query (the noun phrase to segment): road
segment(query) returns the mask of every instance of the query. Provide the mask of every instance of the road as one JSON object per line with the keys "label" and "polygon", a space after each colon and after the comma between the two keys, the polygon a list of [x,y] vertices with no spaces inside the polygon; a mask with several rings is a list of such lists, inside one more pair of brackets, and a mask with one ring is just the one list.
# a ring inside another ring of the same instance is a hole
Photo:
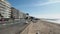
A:
{"label": "road", "polygon": [[23,30],[30,24],[25,24],[25,22],[23,20],[18,22],[7,24],[3,24],[1,25],[0,23],[0,34],[20,34],[21,31],[22,33],[22,29]]}

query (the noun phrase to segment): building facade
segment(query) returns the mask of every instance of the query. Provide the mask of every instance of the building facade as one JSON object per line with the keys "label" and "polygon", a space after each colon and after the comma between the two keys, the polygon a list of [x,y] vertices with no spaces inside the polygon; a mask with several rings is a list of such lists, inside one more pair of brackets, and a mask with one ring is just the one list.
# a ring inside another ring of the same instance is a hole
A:
{"label": "building facade", "polygon": [[27,17],[26,16],[26,14],[18,10],[13,7],[11,7],[11,18],[13,18],[17,19],[18,18],[19,19]]}
{"label": "building facade", "polygon": [[13,7],[11,7],[11,18],[13,18],[18,19],[19,17],[19,10],[18,10]]}
{"label": "building facade", "polygon": [[19,18],[26,18],[26,14],[20,11],[19,14]]}
{"label": "building facade", "polygon": [[[4,18],[10,18],[11,14],[11,8],[10,10],[11,6],[10,3],[5,0],[0,0],[0,13],[3,17]],[[0,15],[0,17],[1,17],[1,16]]]}

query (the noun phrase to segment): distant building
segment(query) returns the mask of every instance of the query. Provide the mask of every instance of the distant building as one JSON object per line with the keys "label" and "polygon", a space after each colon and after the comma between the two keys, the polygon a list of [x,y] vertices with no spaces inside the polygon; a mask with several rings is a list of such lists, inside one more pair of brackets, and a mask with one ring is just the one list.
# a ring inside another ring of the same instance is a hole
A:
{"label": "distant building", "polygon": [[26,14],[20,11],[19,14],[19,18],[26,18]]}
{"label": "distant building", "polygon": [[11,7],[11,18],[20,19],[26,18],[26,14],[20,11],[13,7]]}
{"label": "distant building", "polygon": [[15,9],[17,8],[11,7],[11,18],[13,18],[18,19],[19,17],[19,10]]}
{"label": "distant building", "polygon": [[[5,0],[0,0],[0,12],[4,19],[5,18],[10,18],[11,14],[11,8],[10,10],[11,6],[10,3]],[[1,16],[0,15],[0,17],[1,17]]]}

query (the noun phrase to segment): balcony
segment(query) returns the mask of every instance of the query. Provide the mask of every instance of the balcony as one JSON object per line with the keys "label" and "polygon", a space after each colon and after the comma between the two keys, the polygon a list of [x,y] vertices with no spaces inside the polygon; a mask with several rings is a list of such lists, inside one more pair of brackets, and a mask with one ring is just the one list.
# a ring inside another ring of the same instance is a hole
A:
{"label": "balcony", "polygon": [[0,1],[9,5],[11,4],[8,2],[8,1],[4,0],[5,1]]}
{"label": "balcony", "polygon": [[0,4],[6,6],[6,7],[10,7],[12,6],[0,1]]}
{"label": "balcony", "polygon": [[11,12],[11,9],[7,9],[0,7],[0,11],[4,11]]}

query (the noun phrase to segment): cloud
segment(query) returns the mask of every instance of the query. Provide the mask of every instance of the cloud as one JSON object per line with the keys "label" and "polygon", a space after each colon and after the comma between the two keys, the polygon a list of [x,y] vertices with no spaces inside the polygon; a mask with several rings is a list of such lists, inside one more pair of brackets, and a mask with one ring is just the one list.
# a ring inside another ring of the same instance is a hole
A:
{"label": "cloud", "polygon": [[42,6],[52,4],[56,3],[60,3],[60,1],[47,1],[49,2],[39,3],[38,3],[33,6]]}
{"label": "cloud", "polygon": [[28,4],[26,4],[18,5],[19,8],[19,6],[24,7],[31,7],[42,6],[52,4],[56,3],[60,3],[60,0],[47,0],[47,2],[43,2],[39,1],[35,3],[35,2]]}
{"label": "cloud", "polygon": [[49,0],[49,2],[58,1],[60,1],[60,0]]}

